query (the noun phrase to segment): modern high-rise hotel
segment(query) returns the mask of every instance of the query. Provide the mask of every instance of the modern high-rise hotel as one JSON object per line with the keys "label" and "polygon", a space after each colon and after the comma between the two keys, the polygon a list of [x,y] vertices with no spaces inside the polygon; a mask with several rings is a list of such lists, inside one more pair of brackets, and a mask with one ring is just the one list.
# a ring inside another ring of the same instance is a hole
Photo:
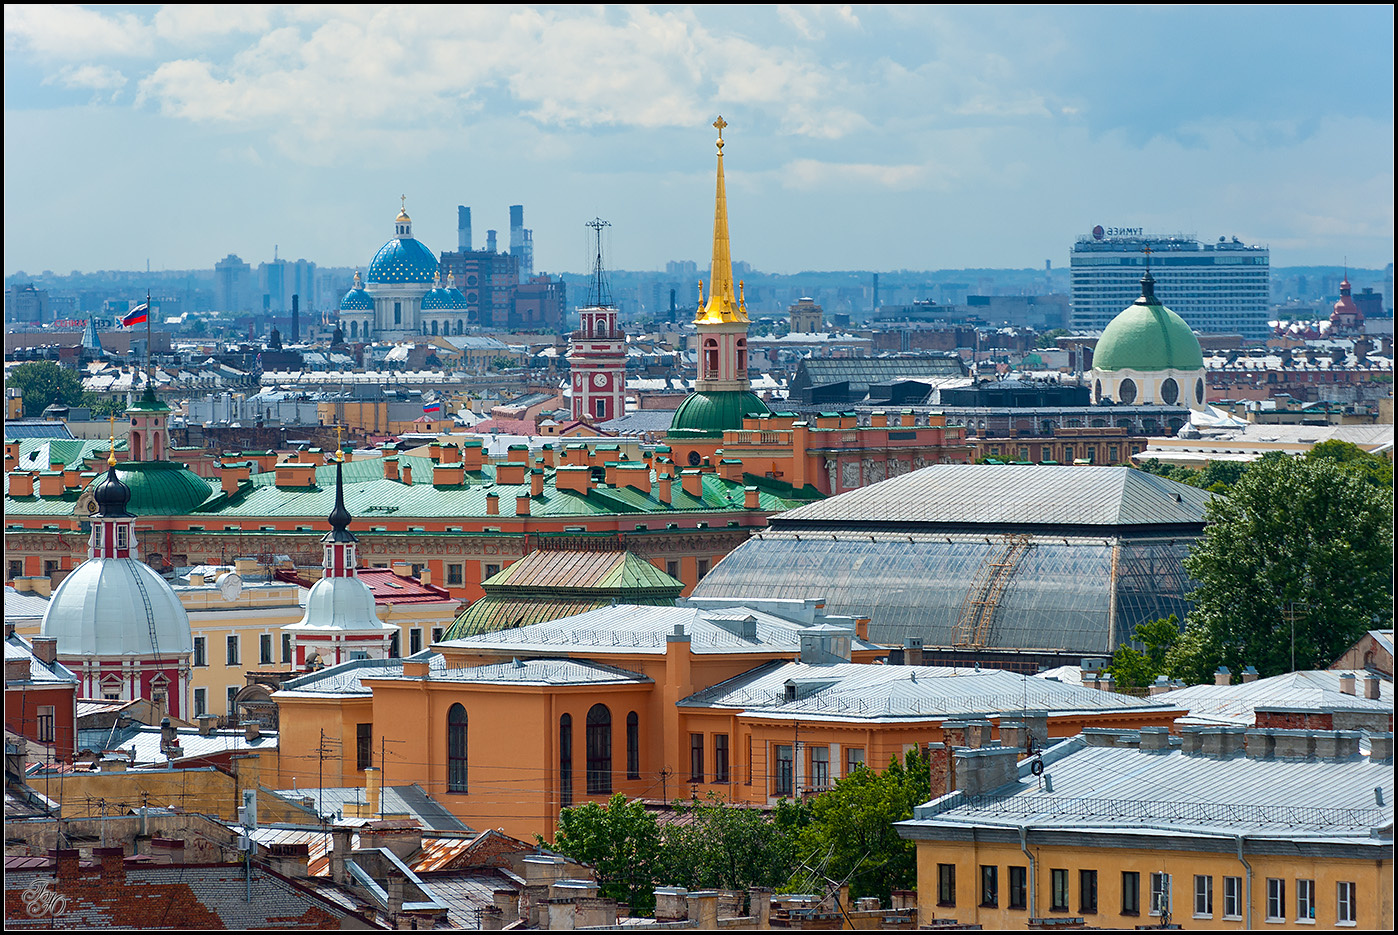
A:
{"label": "modern high-rise hotel", "polygon": [[1251,339],[1269,335],[1270,275],[1268,247],[1243,244],[1235,237],[1208,244],[1182,235],[1152,235],[1139,228],[1096,227],[1075,242],[1071,255],[1072,285],[1072,325],[1075,330],[1099,331],[1137,297],[1147,259],[1155,280],[1157,296],[1196,331],[1239,334]]}

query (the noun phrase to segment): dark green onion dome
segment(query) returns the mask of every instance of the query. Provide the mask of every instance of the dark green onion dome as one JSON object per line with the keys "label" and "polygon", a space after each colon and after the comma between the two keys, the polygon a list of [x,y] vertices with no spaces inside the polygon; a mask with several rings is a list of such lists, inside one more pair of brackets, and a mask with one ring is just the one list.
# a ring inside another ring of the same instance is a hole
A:
{"label": "dark green onion dome", "polygon": [[1171,370],[1188,371],[1201,370],[1204,366],[1199,342],[1187,323],[1177,314],[1162,305],[1154,293],[1154,280],[1148,272],[1142,280],[1142,296],[1119,314],[1109,323],[1096,347],[1093,358],[1093,369],[1108,371],[1128,370],[1143,372]]}
{"label": "dark green onion dome", "polygon": [[343,480],[343,461],[336,460],[336,490],[334,507],[327,518],[332,530],[323,537],[321,541],[326,543],[341,542],[356,542],[357,538],[347,530],[352,518],[344,503]]}
{"label": "dark green onion dome", "polygon": [[749,391],[717,391],[713,392],[697,392],[687,397],[676,411],[669,430],[669,435],[680,437],[711,438],[721,437],[725,430],[742,428],[743,418],[770,414],[770,409],[758,396]]}
{"label": "dark green onion dome", "polygon": [[111,482],[114,471],[117,482],[129,489],[129,498],[124,508],[131,515],[183,515],[191,512],[207,500],[214,491],[212,484],[182,465],[163,462],[121,462],[87,487],[101,504],[102,488]]}

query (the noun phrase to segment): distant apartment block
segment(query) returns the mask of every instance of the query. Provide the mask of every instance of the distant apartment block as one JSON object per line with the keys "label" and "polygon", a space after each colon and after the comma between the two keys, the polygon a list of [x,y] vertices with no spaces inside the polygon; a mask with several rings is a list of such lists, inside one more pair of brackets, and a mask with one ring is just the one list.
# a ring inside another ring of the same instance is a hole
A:
{"label": "distant apartment block", "polygon": [[1264,338],[1271,332],[1267,325],[1270,296],[1269,248],[1241,243],[1237,238],[1219,238],[1218,243],[1205,243],[1188,236],[1147,234],[1140,228],[1097,228],[1075,242],[1071,255],[1072,294],[1071,323],[1075,330],[1100,331],[1140,294],[1140,281],[1148,260],[1156,285],[1156,293],[1167,307],[1182,317],[1195,331],[1240,334],[1249,338]]}

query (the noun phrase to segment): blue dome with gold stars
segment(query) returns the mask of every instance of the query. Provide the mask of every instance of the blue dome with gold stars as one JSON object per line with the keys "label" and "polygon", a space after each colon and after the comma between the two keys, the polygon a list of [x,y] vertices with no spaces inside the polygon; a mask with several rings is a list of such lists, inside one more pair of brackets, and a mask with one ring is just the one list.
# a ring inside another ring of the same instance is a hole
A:
{"label": "blue dome with gold stars", "polygon": [[386,243],[378,252],[371,264],[367,278],[369,282],[386,284],[431,282],[439,267],[438,261],[430,249],[414,238],[394,238]]}
{"label": "blue dome with gold stars", "polygon": [[343,296],[340,305],[340,311],[374,311],[374,300],[363,287],[359,272],[356,270],[353,287]]}

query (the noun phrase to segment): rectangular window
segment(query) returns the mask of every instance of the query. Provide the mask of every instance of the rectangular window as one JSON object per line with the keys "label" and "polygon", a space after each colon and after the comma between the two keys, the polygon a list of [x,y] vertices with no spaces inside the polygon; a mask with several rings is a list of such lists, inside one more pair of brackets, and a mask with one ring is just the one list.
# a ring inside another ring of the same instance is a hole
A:
{"label": "rectangular window", "polygon": [[952,864],[938,864],[938,907],[954,907],[956,898],[955,891],[955,876],[956,866]]}
{"label": "rectangular window", "polygon": [[1212,918],[1213,910],[1213,877],[1206,875],[1194,875],[1194,918]]}
{"label": "rectangular window", "polygon": [[[11,580],[23,576],[23,564],[22,560],[11,560],[9,563],[9,570],[8,579]],[[102,527],[98,526],[99,533]]]}
{"label": "rectangular window", "polygon": [[236,716],[236,711],[235,696],[239,690],[239,686],[229,686],[226,688],[227,698],[227,714],[231,716]]}
{"label": "rectangular window", "polygon": [[1277,878],[1268,878],[1266,882],[1267,888],[1267,921],[1281,922],[1286,921],[1286,911],[1285,884],[1284,880]]}
{"label": "rectangular window", "polygon": [[484,567],[483,580],[488,579],[492,577],[500,572],[500,566],[497,564],[486,564]]}
{"label": "rectangular window", "polygon": [[1151,898],[1150,915],[1159,915],[1165,912],[1169,912],[1171,908],[1170,875],[1163,873],[1152,873],[1150,877],[1151,887]]}
{"label": "rectangular window", "polygon": [[1022,866],[1010,866],[1008,870],[1008,909],[1027,909],[1027,868]]}
{"label": "rectangular window", "polygon": [[1239,920],[1243,918],[1242,909],[1242,891],[1243,877],[1227,876],[1223,878],[1223,918],[1230,920]]}
{"label": "rectangular window", "polygon": [[292,661],[292,655],[291,638],[290,634],[282,634],[281,641],[281,662],[286,665]]}
{"label": "rectangular window", "polygon": [[727,734],[714,734],[714,764],[715,768],[714,783],[727,783],[729,779],[729,751]]}
{"label": "rectangular window", "polygon": [[239,636],[235,634],[227,636],[226,643],[226,665],[231,666],[239,665]]}
{"label": "rectangular window", "polygon": [[463,584],[463,564],[447,564],[447,582],[448,586],[459,586]]}
{"label": "rectangular window", "polygon": [[1140,907],[1140,872],[1127,871],[1122,873],[1122,913],[1129,915],[1139,915]]}
{"label": "rectangular window", "polygon": [[197,717],[207,713],[207,689],[203,688],[194,688],[194,715]]}
{"label": "rectangular window", "polygon": [[1065,446],[1064,451],[1064,461],[1071,464],[1075,459],[1075,450],[1073,446]]}
{"label": "rectangular window", "polygon": [[1098,879],[1096,870],[1080,870],[1080,912],[1086,914],[1097,912],[1098,904]]}
{"label": "rectangular window", "polygon": [[782,796],[788,796],[792,794],[793,778],[793,762],[792,745],[775,745],[774,749],[775,755],[773,761],[774,768],[773,779],[773,790],[775,795]]}
{"label": "rectangular window", "polygon": [[710,559],[697,559],[696,562],[697,576],[697,580],[702,580],[707,574],[710,568]]}
{"label": "rectangular window", "polygon": [[432,627],[432,642],[440,642],[444,632],[444,628],[440,627]]}
{"label": "rectangular window", "polygon": [[993,908],[998,907],[998,868],[994,866],[981,865],[981,880],[980,907]]}
{"label": "rectangular window", "polygon": [[410,655],[414,655],[418,653],[422,650],[422,628],[411,628],[409,632]]}
{"label": "rectangular window", "polygon": [[1315,881],[1308,879],[1297,879],[1296,884],[1296,901],[1297,921],[1313,922],[1315,918]]}
{"label": "rectangular window", "polygon": [[1119,460],[1118,446],[1109,446],[1109,460],[1113,465]]}
{"label": "rectangular window", "polygon": [[124,524],[120,524],[116,526],[117,537],[117,549],[125,549],[129,547],[129,535],[130,527]]}
{"label": "rectangular window", "polygon": [[669,576],[678,580],[680,573],[680,563],[677,561],[671,560],[666,562],[666,572]]}
{"label": "rectangular window", "polygon": [[753,740],[751,734],[748,734],[746,738],[746,785],[751,786],[753,782]]}
{"label": "rectangular window", "polygon": [[36,739],[40,742],[53,742],[55,737],[55,706],[49,705],[44,705],[37,708],[36,724],[37,734]]}
{"label": "rectangular window", "polygon": [[849,776],[858,768],[865,765],[865,750],[861,747],[851,747],[846,749],[845,776]]}
{"label": "rectangular window", "polygon": [[358,723],[356,727],[356,769],[362,771],[371,767],[373,758],[372,743],[372,723]]}
{"label": "rectangular window", "polygon": [[1070,906],[1069,877],[1069,869],[1051,869],[1051,876],[1052,892],[1051,911],[1067,912]]}
{"label": "rectangular window", "polygon": [[810,784],[813,789],[820,790],[828,788],[830,784],[829,759],[829,748],[824,746],[810,747],[810,765],[811,769]]}
{"label": "rectangular window", "polygon": [[192,665],[196,667],[203,667],[208,665],[207,658],[206,637],[194,637],[193,644],[193,658]]}
{"label": "rectangular window", "polygon": [[1356,921],[1356,884],[1352,882],[1338,882],[1337,887],[1337,923],[1347,925],[1354,925]]}
{"label": "rectangular window", "polygon": [[273,661],[272,642],[272,638],[270,634],[261,634],[259,638],[260,664],[271,664]]}
{"label": "rectangular window", "polygon": [[690,733],[691,745],[690,782],[704,782],[704,735],[700,733]]}

